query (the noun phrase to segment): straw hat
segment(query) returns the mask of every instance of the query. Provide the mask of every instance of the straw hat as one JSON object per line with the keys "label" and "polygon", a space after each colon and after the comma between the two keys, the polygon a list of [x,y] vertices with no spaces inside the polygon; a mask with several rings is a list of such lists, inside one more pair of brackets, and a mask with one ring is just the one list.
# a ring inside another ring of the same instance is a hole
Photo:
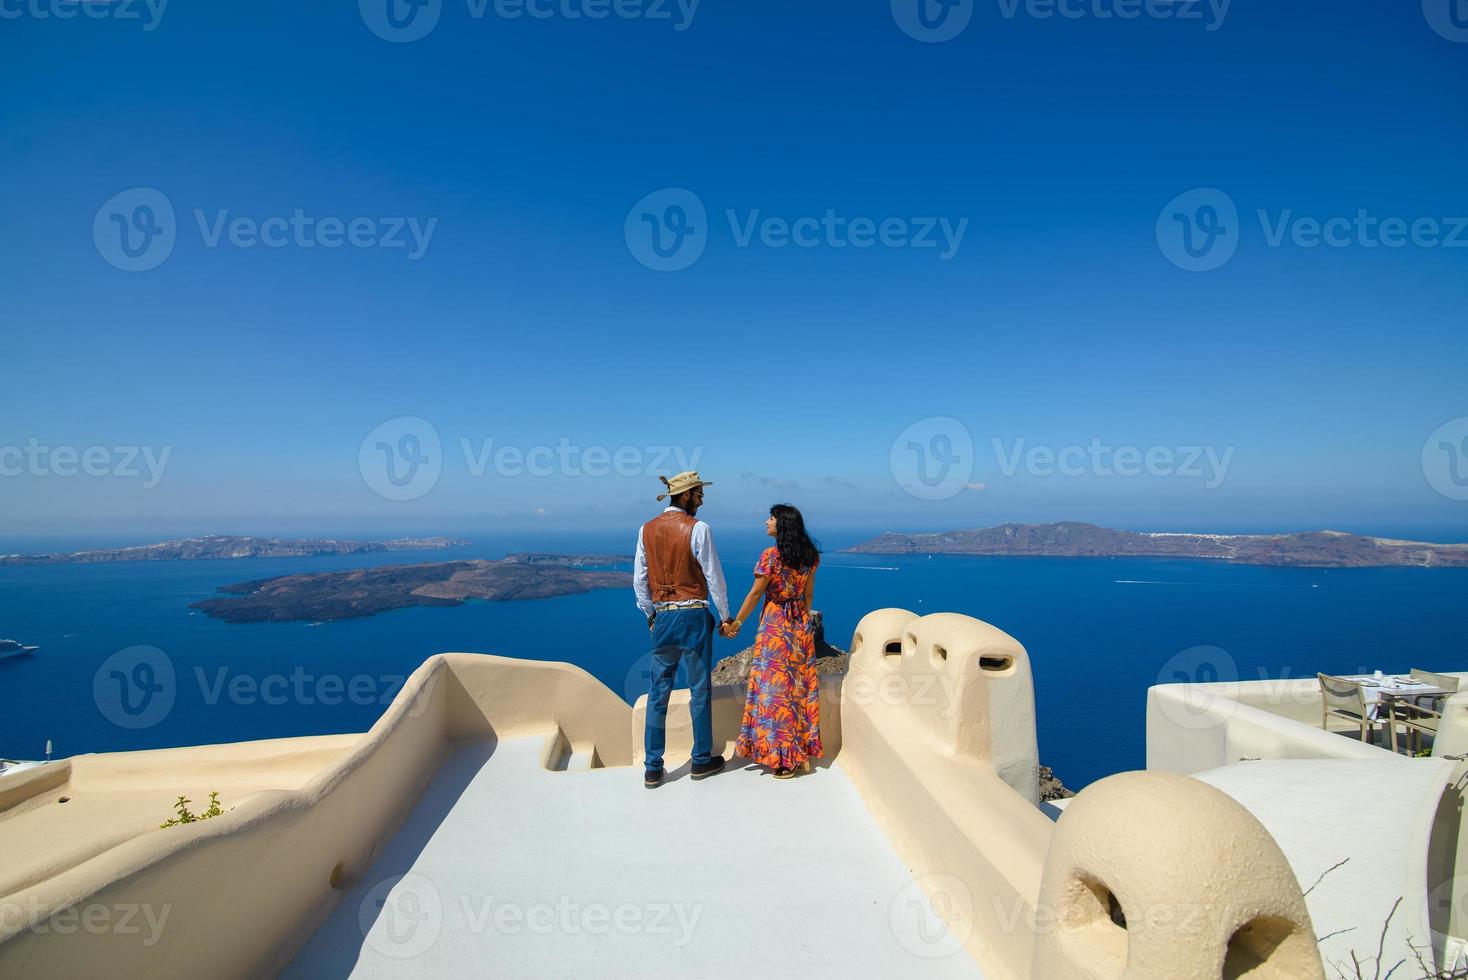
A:
{"label": "straw hat", "polygon": [[670,478],[659,476],[666,488],[666,492],[658,495],[656,499],[661,502],[666,498],[678,495],[698,487],[713,485],[708,481],[702,481],[697,471],[684,471]]}

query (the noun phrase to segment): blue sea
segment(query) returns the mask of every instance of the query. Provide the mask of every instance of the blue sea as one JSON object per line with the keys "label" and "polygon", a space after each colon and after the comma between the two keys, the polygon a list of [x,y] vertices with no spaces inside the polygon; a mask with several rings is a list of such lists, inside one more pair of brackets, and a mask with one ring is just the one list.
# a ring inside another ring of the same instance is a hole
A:
{"label": "blue sea", "polygon": [[[631,541],[600,535],[557,537],[464,535],[476,543],[450,551],[311,558],[0,567],[0,635],[42,647],[36,655],[0,661],[0,758],[39,758],[49,738],[56,755],[367,730],[408,674],[432,654],[450,650],[578,663],[631,702],[641,691],[647,631],[627,589],[532,601],[399,610],[366,619],[315,624],[225,624],[187,608],[224,584],[279,575],[465,557],[496,558],[511,550],[627,553]],[[967,613],[1012,633],[1028,649],[1035,675],[1041,757],[1072,788],[1144,764],[1144,708],[1146,688],[1160,680],[1305,676],[1325,672],[1468,668],[1468,570],[1399,568],[1344,570],[1286,569],[1158,559],[1055,559],[853,555],[836,550],[859,539],[829,540],[815,591],[832,642],[845,648],[861,615],[884,606]],[[719,536],[733,603],[743,597],[764,538]],[[731,654],[753,642],[753,626],[738,640],[717,639],[716,657]]]}

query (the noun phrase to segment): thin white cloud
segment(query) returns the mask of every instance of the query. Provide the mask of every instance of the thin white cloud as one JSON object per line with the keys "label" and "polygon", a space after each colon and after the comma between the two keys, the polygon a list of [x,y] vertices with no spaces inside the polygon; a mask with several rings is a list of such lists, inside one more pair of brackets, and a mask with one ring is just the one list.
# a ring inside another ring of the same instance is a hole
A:
{"label": "thin white cloud", "polygon": [[752,484],[780,491],[788,491],[798,488],[798,482],[791,480],[787,480],[775,477],[758,475],[750,472],[741,473],[741,479]]}

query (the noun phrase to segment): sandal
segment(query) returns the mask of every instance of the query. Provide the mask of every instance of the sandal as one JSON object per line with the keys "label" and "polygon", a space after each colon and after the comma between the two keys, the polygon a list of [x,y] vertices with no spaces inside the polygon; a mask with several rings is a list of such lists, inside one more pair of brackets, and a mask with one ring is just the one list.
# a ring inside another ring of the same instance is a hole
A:
{"label": "sandal", "polygon": [[793,777],[794,773],[792,769],[779,768],[774,770],[773,775],[775,779],[788,779]]}

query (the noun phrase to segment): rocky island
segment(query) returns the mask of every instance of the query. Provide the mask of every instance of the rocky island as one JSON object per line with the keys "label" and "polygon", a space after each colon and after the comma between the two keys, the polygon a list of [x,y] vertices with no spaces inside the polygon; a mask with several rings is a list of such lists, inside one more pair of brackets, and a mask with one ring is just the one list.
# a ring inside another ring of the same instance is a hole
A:
{"label": "rocky island", "polygon": [[373,541],[326,539],[290,539],[224,535],[209,535],[139,546],[60,553],[0,555],[0,566],[157,560],[194,560],[248,558],[302,557],[413,550],[439,550],[466,545],[470,542],[440,536]]}
{"label": "rocky island", "polygon": [[629,556],[556,556],[564,561],[547,561],[548,556],[518,556],[495,561],[479,560],[385,566],[336,572],[294,575],[236,583],[219,587],[228,597],[211,598],[190,604],[208,615],[232,623],[309,621],[321,622],[371,616],[384,611],[412,606],[458,606],[471,599],[498,601],[551,598],[605,588],[631,588],[631,574],[620,571],[590,571],[581,566],[629,563]]}
{"label": "rocky island", "polygon": [[623,555],[569,555],[548,553],[523,552],[508,554],[504,561],[514,563],[542,566],[585,567],[609,567],[632,564],[633,556]]}
{"label": "rocky island", "polygon": [[1123,531],[1073,521],[1047,524],[1004,524],[988,528],[912,534],[887,532],[845,550],[850,552],[873,554],[950,554],[992,556],[1074,557],[1157,557],[1225,560],[1238,564],[1332,568],[1385,566],[1468,567],[1468,544],[1437,544],[1362,536],[1330,530],[1292,533],[1243,535]]}

